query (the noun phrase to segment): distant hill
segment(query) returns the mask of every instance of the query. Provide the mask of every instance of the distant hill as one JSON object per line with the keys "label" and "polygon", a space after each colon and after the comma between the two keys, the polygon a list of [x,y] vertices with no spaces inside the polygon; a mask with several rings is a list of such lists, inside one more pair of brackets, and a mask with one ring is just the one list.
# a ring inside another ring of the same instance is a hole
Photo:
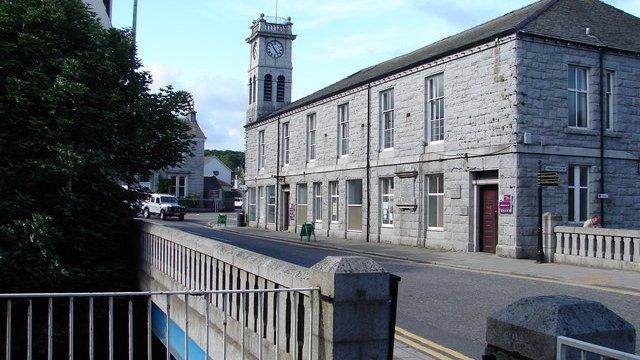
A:
{"label": "distant hill", "polygon": [[[245,153],[241,151],[225,150],[213,150],[205,149],[204,154],[205,156],[209,156],[213,155],[217,157],[227,166],[232,170],[234,174],[241,175],[244,169]],[[240,167],[240,171],[236,170]]]}

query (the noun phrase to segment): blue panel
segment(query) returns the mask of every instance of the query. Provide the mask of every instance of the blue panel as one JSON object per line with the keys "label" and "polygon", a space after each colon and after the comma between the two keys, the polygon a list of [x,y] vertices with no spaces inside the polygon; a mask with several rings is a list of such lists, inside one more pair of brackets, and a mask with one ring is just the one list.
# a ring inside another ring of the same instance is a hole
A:
{"label": "blue panel", "polygon": [[[177,360],[185,360],[184,338],[185,332],[178,324],[171,320],[170,325],[170,352]],[[152,331],[165,346],[167,346],[166,337],[166,314],[153,302],[152,311]],[[188,339],[189,357],[190,360],[205,360],[205,353],[203,349],[199,347],[197,343],[190,338]],[[212,359],[210,356],[208,359]]]}

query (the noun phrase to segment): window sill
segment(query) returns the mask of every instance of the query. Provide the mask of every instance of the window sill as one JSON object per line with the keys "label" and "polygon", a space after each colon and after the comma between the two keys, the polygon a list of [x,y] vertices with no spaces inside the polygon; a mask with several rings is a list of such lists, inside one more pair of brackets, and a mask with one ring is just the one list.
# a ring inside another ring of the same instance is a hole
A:
{"label": "window sill", "polygon": [[426,142],[426,146],[432,146],[432,145],[434,146],[442,144],[444,144],[444,140],[439,140],[437,141],[431,141],[427,143]]}
{"label": "window sill", "polygon": [[341,222],[337,221],[332,221],[329,223],[334,224],[338,224]]}
{"label": "window sill", "polygon": [[612,130],[605,130],[604,136],[605,135],[606,137],[617,138],[622,138],[624,134],[624,133],[618,131]]}
{"label": "window sill", "polygon": [[387,152],[394,151],[394,147],[390,147],[388,148],[384,148],[380,151],[383,152]]}
{"label": "window sill", "polygon": [[444,232],[444,228],[442,227],[428,227],[427,230],[428,231],[440,232]]}
{"label": "window sill", "polygon": [[598,131],[591,129],[587,128],[575,127],[569,126],[564,129],[565,134],[585,135],[592,136],[596,136],[598,135]]}
{"label": "window sill", "polygon": [[381,227],[384,228],[394,228],[394,225],[390,224],[392,225],[388,224],[381,224]]}
{"label": "window sill", "polygon": [[361,233],[364,231],[360,230],[347,230],[348,233]]}

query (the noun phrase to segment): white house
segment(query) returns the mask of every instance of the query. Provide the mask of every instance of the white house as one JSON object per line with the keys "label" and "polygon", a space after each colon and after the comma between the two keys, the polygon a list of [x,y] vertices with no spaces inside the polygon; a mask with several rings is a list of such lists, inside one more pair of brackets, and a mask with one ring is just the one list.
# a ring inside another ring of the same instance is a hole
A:
{"label": "white house", "polygon": [[85,0],[85,3],[89,6],[90,10],[94,12],[100,20],[103,27],[108,28],[112,27],[111,20],[111,13],[112,7],[111,0]]}
{"label": "white house", "polygon": [[223,181],[227,184],[232,184],[232,171],[217,157],[213,155],[204,157],[204,177],[210,177],[215,176],[219,180]]}

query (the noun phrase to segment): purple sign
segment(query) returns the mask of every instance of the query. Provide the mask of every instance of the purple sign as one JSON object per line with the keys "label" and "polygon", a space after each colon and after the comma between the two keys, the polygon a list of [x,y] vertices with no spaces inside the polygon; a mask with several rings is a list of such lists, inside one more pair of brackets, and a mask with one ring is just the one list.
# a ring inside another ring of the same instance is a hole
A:
{"label": "purple sign", "polygon": [[512,212],[512,195],[501,195],[499,201],[499,210],[500,214],[511,214]]}

